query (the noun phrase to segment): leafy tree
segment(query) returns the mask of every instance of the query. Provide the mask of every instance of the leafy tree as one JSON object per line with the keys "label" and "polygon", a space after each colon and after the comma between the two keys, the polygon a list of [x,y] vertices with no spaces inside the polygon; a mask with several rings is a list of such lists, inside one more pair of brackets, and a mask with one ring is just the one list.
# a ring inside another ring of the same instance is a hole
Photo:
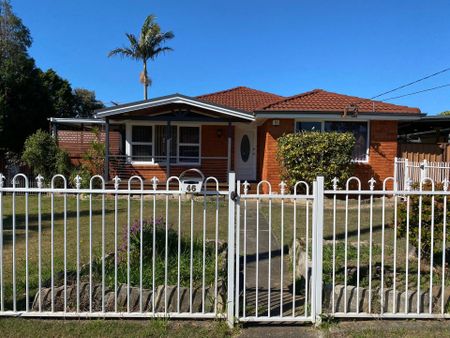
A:
{"label": "leafy tree", "polygon": [[50,110],[50,111],[47,115],[55,117],[72,117],[76,114],[74,112],[75,100],[70,83],[66,79],[61,78],[54,70],[50,69],[40,74],[42,82],[43,87],[46,92],[47,104]]}
{"label": "leafy tree", "polygon": [[450,110],[442,112],[441,111],[440,115],[446,116],[450,115]]}
{"label": "leafy tree", "polygon": [[147,90],[149,85],[151,85],[151,80],[148,75],[148,69],[147,64],[149,60],[154,60],[158,56],[173,49],[163,45],[169,40],[173,39],[174,35],[172,31],[166,32],[162,32],[160,27],[156,22],[156,17],[153,15],[149,15],[145,20],[138,39],[134,34],[129,33],[125,33],[129,43],[129,47],[117,48],[109,52],[108,56],[120,55],[122,57],[126,57],[143,62],[143,70],[140,75],[140,80],[144,87],[144,100],[148,98]]}
{"label": "leafy tree", "polygon": [[96,92],[81,88],[76,88],[73,92],[74,104],[72,112],[72,116],[81,117],[91,117],[94,113],[95,110],[100,109],[105,107],[103,103],[96,99],[95,93]]}
{"label": "leafy tree", "polygon": [[84,89],[73,90],[69,82],[58,75],[54,70],[50,69],[44,72],[35,65],[35,61],[28,54],[28,49],[31,45],[32,39],[29,30],[13,12],[10,2],[6,0],[0,0],[0,150],[3,154],[7,151],[18,153],[22,151],[24,140],[38,129],[48,129],[48,118],[53,116],[60,117],[89,116],[94,110],[103,106],[95,97],[94,93]]}
{"label": "leafy tree", "polygon": [[0,3],[0,49],[1,61],[21,53],[25,53],[32,43],[30,32],[26,26],[22,23],[21,19],[14,14],[9,0],[2,0]]}
{"label": "leafy tree", "polygon": [[54,138],[49,133],[39,129],[38,131],[26,139],[22,156],[22,160],[32,169],[35,175],[42,175],[47,181],[50,180],[53,175],[58,174],[68,175],[72,170],[68,154],[59,148]]}

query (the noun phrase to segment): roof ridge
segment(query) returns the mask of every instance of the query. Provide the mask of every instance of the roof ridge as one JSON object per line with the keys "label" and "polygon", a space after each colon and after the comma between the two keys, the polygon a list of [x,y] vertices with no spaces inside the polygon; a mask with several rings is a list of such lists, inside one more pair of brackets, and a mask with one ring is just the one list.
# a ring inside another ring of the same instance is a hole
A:
{"label": "roof ridge", "polygon": [[358,104],[365,102],[372,102],[377,103],[390,105],[398,107],[403,107],[413,109],[418,109],[417,107],[413,107],[405,105],[401,105],[387,102],[380,100],[376,100],[368,98],[363,98],[358,96],[350,95],[335,92],[325,91],[327,90],[323,90],[321,91],[330,94],[338,95],[343,96],[350,98],[353,98],[358,100],[358,102],[354,102]]}
{"label": "roof ridge", "polygon": [[196,96],[198,98],[208,97],[208,96],[226,93],[234,91],[240,89],[247,89],[253,91],[262,93],[270,95],[284,98],[284,96],[266,91],[261,90],[244,86],[237,86],[227,89],[223,90],[205,94]]}
{"label": "roof ridge", "polygon": [[225,93],[237,90],[237,89],[244,88],[243,86],[237,86],[235,87],[234,87],[227,89],[214,92],[200,95],[196,96],[198,98],[205,97],[209,96],[214,95]]}
{"label": "roof ridge", "polygon": [[319,92],[324,92],[324,90],[322,89],[314,89],[312,90],[298,94],[293,95],[293,96],[286,97],[278,101],[276,101],[268,105],[262,107],[259,109],[267,109],[274,105],[284,102],[287,102],[294,99],[301,97],[315,94]]}

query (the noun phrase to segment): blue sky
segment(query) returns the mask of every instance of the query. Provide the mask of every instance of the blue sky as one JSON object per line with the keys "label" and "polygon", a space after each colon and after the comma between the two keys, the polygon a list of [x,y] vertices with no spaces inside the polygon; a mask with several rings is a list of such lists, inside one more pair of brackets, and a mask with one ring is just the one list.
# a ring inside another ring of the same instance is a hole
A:
{"label": "blue sky", "polygon": [[[154,82],[148,94],[152,97],[178,92],[188,95],[198,95],[241,85],[285,95],[291,95],[317,88],[363,97],[370,97],[450,66],[450,46],[449,1],[379,1],[275,1],[255,0],[199,1],[89,0],[66,1],[42,0],[12,0],[13,9],[30,29],[34,40],[30,53],[42,69],[53,68],[75,86],[95,90],[97,97],[107,103],[113,101],[121,103],[143,99],[143,91],[138,79],[141,66],[137,61],[107,58],[108,51],[126,43],[125,32],[137,33],[147,14],[155,13],[163,30],[173,30],[176,36],[169,44],[175,51],[160,58],[150,65],[150,74]],[[434,114],[450,109],[450,87],[389,102],[420,107],[424,113]],[[450,71],[388,96],[393,96],[450,83]]]}

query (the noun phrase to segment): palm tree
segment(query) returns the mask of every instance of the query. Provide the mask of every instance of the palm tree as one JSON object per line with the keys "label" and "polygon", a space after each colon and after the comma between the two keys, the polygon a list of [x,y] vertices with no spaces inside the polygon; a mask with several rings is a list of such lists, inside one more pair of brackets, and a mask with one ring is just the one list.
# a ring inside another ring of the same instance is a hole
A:
{"label": "palm tree", "polygon": [[166,32],[161,32],[161,28],[156,22],[156,16],[152,15],[148,15],[142,27],[139,37],[138,39],[134,34],[126,33],[129,43],[129,47],[117,48],[109,52],[108,56],[120,55],[122,57],[127,57],[144,62],[143,63],[143,70],[140,75],[140,81],[144,86],[144,98],[146,101],[148,97],[147,92],[148,86],[151,85],[151,80],[148,75],[147,61],[153,60],[159,55],[169,51],[172,51],[173,49],[164,45],[166,41],[174,38],[174,35],[172,31]]}

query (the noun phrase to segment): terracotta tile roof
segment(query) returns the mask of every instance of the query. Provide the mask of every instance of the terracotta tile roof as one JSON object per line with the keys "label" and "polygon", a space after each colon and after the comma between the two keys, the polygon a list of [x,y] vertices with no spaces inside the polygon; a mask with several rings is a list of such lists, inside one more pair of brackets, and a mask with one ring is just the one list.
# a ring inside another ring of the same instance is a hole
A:
{"label": "terracotta tile roof", "polygon": [[316,89],[311,91],[283,99],[273,103],[269,104],[261,110],[266,111],[289,111],[304,112],[308,111],[313,112],[342,112],[352,104],[357,104],[359,114],[360,113],[399,113],[420,114],[420,109],[411,107],[398,105],[351,96],[325,91],[321,89]]}
{"label": "terracotta tile roof", "polygon": [[226,90],[208,94],[197,96],[197,99],[211,103],[245,111],[250,112],[261,109],[270,104],[285,99],[285,97],[278,95],[253,89],[241,86]]}

